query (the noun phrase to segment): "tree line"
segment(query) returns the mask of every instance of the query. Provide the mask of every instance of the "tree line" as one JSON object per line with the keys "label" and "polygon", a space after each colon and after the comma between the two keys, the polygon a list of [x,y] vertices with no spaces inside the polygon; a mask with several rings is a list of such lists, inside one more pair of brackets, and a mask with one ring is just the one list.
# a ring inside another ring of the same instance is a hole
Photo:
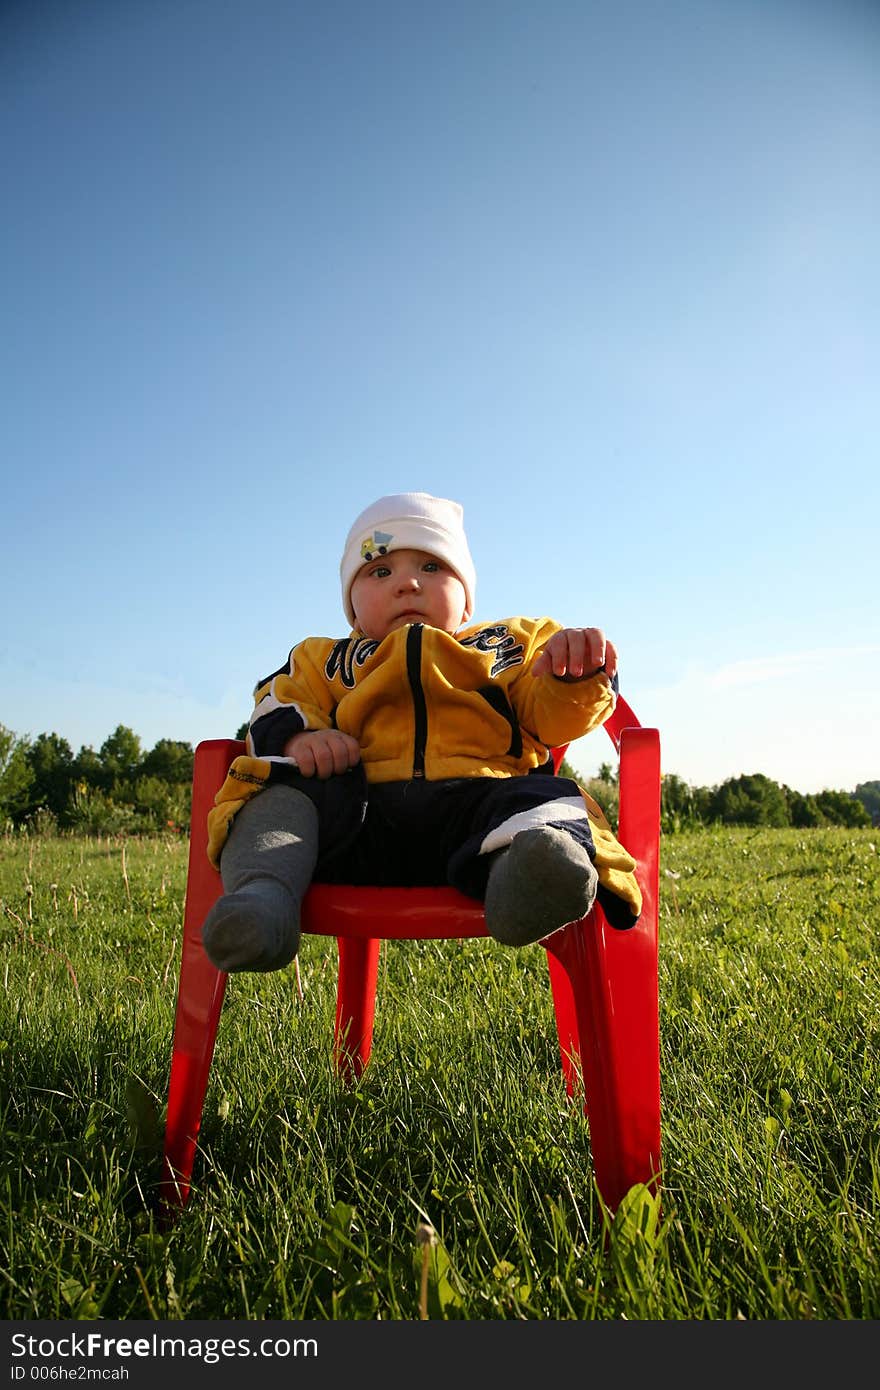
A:
{"label": "tree line", "polygon": [[[826,790],[813,794],[803,794],[758,772],[730,778],[712,787],[693,786],[674,774],[664,774],[661,785],[661,830],[667,834],[719,824],[804,828],[834,825],[849,827],[880,825],[880,780],[860,783],[852,793],[840,790]],[[616,828],[618,804],[617,771],[608,763],[602,763],[596,777],[584,781],[563,758],[560,772],[582,784],[603,809],[612,826]]]}
{"label": "tree line", "polygon": [[0,723],[0,822],[47,831],[58,829],[94,834],[148,833],[162,830],[185,831],[189,826],[194,750],[188,742],[160,739],[150,751],[144,751],[138,734],[120,724],[97,751],[84,745],[75,756],[67,740],[54,733],[43,733],[34,739],[18,736]]}
{"label": "tree line", "polygon": [[[99,834],[186,832],[189,827],[194,749],[186,742],[162,738],[146,752],[137,733],[120,724],[97,751],[83,746],[75,756],[67,740],[51,732],[32,738],[17,735],[0,723],[0,826]],[[666,834],[716,823],[775,827],[860,826],[880,825],[880,780],[861,783],[851,792],[829,790],[805,795],[758,773],[732,777],[714,787],[696,787],[669,773],[662,778],[661,827]],[[612,826],[616,827],[618,803],[617,773],[610,763],[602,764],[596,778],[585,779],[564,759],[560,771],[580,784],[599,802]],[[243,737],[244,725],[235,735]]]}

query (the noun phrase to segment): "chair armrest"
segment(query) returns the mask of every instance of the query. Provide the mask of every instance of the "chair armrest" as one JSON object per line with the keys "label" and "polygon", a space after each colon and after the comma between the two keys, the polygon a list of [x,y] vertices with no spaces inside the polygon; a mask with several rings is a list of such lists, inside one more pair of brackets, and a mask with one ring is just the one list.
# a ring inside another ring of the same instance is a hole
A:
{"label": "chair armrest", "polygon": [[648,897],[653,909],[658,899],[661,774],[660,765],[660,742],[658,729],[638,727],[623,728],[620,733],[619,803],[618,836],[622,844],[637,861],[637,875],[644,897]]}

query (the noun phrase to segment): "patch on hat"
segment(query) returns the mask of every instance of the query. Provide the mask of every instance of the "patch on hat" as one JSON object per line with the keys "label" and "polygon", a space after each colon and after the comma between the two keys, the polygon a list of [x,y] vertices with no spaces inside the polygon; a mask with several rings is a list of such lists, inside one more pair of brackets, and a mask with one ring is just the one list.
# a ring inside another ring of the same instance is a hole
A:
{"label": "patch on hat", "polygon": [[365,563],[387,553],[388,547],[393,539],[393,534],[376,530],[363,541],[360,548],[361,558]]}

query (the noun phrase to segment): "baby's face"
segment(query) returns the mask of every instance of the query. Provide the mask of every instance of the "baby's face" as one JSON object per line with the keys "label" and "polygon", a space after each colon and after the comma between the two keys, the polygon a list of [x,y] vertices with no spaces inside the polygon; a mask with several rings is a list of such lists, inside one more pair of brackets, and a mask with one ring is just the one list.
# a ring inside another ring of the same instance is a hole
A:
{"label": "baby's face", "polygon": [[399,549],[369,561],[358,572],[351,588],[351,599],[358,626],[367,637],[380,641],[395,629],[414,623],[422,623],[453,634],[461,624],[466,606],[466,595],[463,583],[444,561],[420,550]]}

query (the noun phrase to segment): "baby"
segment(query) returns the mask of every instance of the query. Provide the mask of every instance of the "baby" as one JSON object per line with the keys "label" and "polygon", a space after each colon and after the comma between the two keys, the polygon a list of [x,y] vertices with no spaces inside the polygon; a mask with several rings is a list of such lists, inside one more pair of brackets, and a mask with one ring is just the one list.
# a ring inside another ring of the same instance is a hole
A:
{"label": "baby", "polygon": [[383,497],[362,512],[347,535],[340,567],[343,608],[352,630],[347,637],[308,637],[293,648],[283,666],[257,684],[245,754],[234,761],[209,818],[209,856],[221,872],[225,892],[205,919],[202,942],[211,961],[224,971],[273,970],[288,964],[298,951],[300,906],[311,882],[416,886],[448,884],[483,901],[487,931],[510,947],[535,942],[587,914],[597,897],[612,927],[631,927],[642,909],[632,858],[616,840],[598,806],[574,781],[554,776],[551,750],[601,726],[616,706],[617,651],[599,628],[564,628],[548,618],[515,617],[473,624],[476,578],[459,503],[418,492]]}

